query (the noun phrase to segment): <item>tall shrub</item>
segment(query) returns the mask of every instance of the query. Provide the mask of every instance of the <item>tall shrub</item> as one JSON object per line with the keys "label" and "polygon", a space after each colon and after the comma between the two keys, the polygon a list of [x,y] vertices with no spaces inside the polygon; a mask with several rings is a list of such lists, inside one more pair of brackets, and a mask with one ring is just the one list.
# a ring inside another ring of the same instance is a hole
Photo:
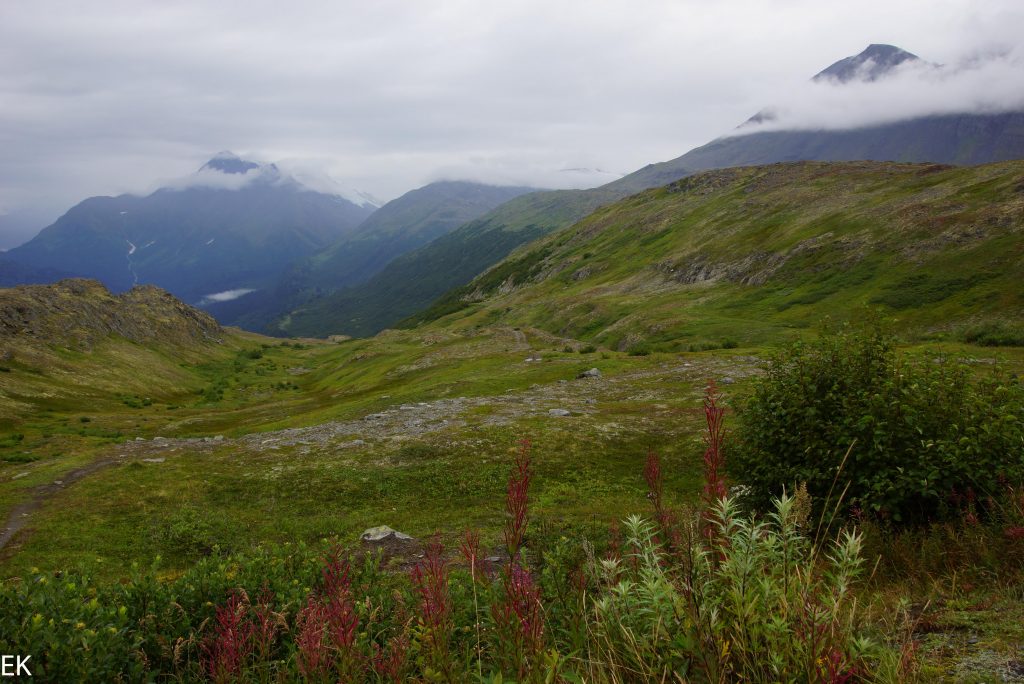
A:
{"label": "tall shrub", "polygon": [[1024,479],[1024,389],[1018,379],[991,377],[974,380],[971,367],[961,360],[946,358],[919,359],[897,353],[891,339],[879,331],[846,328],[809,343],[796,343],[774,356],[741,412],[740,441],[732,462],[733,476],[751,487],[755,503],[763,507],[786,488],[804,482],[824,513],[833,509],[842,493],[845,506],[857,507],[896,522],[920,522],[942,518],[950,513],[952,494],[969,490],[985,496],[1000,490],[999,481]]}

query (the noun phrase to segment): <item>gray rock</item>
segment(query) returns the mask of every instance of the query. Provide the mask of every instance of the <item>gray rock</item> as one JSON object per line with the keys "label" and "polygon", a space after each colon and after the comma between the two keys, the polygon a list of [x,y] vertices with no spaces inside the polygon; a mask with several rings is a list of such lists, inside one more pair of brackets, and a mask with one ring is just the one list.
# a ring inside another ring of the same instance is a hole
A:
{"label": "gray rock", "polygon": [[413,537],[397,531],[385,525],[375,527],[369,528],[362,533],[361,540],[365,542],[381,542],[391,538],[402,541],[411,541]]}
{"label": "gray rock", "polygon": [[29,475],[29,472],[21,472],[11,477],[11,480],[15,480]]}
{"label": "gray rock", "polygon": [[147,463],[163,463],[167,460],[162,457],[158,458],[146,458],[140,460]]}
{"label": "gray rock", "polygon": [[571,411],[565,409],[557,408],[549,409],[548,414],[554,417],[566,417],[571,415]]}
{"label": "gray rock", "polygon": [[595,367],[585,371],[581,372],[577,377],[578,379],[593,378],[600,378],[602,374],[599,369]]}
{"label": "gray rock", "polygon": [[217,436],[213,437],[213,441],[217,442],[222,441],[225,439],[223,435],[215,435]]}
{"label": "gray rock", "polygon": [[734,378],[730,377],[731,376],[727,376],[722,378],[720,382],[723,384],[732,384],[735,382]]}

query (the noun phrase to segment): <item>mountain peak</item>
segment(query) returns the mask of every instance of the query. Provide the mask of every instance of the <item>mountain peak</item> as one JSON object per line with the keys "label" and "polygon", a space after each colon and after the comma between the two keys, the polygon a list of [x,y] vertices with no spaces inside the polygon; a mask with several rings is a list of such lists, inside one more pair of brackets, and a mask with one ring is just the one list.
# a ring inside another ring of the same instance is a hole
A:
{"label": "mountain peak", "polygon": [[867,48],[857,55],[845,58],[836,62],[813,77],[814,81],[831,80],[841,83],[846,83],[850,81],[874,81],[884,76],[896,67],[908,61],[919,61],[919,57],[896,46],[885,44],[870,44]]}
{"label": "mountain peak", "polygon": [[208,169],[231,174],[244,174],[251,170],[260,168],[260,164],[250,161],[242,159],[230,151],[221,151],[215,155],[199,169],[200,171]]}

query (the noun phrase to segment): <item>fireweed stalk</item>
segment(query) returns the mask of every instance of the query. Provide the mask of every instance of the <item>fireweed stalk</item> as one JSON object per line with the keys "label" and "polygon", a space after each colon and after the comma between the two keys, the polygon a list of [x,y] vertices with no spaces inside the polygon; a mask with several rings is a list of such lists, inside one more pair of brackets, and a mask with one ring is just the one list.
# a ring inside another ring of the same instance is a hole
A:
{"label": "fireweed stalk", "polygon": [[478,563],[480,555],[480,535],[478,531],[472,530],[466,530],[460,546],[460,550],[470,569],[474,607],[474,625],[476,640],[476,647],[475,656],[477,663],[478,676],[482,681],[482,661],[483,655],[481,643],[481,626],[477,585],[478,577]]}
{"label": "fireweed stalk", "polygon": [[419,602],[419,619],[423,631],[422,642],[426,649],[427,660],[431,669],[446,680],[451,679],[452,660],[450,656],[450,642],[454,626],[452,603],[448,585],[449,566],[443,557],[444,548],[439,539],[439,535],[435,535],[426,546],[424,558],[414,566],[411,572],[412,585]]}
{"label": "fireweed stalk", "polygon": [[491,606],[491,615],[495,628],[499,659],[504,671],[517,672],[519,681],[529,680],[542,653],[544,626],[540,591],[522,558],[522,547],[528,520],[528,495],[532,472],[531,442],[524,438],[515,454],[506,492],[506,525],[504,533],[508,562],[502,573],[502,590],[499,601]]}
{"label": "fireweed stalk", "polygon": [[234,681],[241,677],[242,672],[254,649],[254,639],[257,629],[249,614],[249,601],[246,594],[241,590],[232,592],[225,604],[217,608],[213,633],[203,645],[204,668],[209,679],[217,683]]}
{"label": "fireweed stalk", "polygon": [[528,513],[528,491],[532,476],[531,443],[529,439],[522,439],[513,459],[513,469],[507,485],[506,504],[506,510],[507,518],[504,533],[504,538],[506,549],[510,563],[518,560],[526,529]]}

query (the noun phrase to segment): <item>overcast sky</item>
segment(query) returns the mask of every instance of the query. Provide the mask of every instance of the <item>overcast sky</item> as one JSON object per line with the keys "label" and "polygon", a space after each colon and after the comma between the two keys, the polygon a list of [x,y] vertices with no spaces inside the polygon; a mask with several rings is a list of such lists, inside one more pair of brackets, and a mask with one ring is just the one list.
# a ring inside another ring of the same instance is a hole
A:
{"label": "overcast sky", "polygon": [[[403,1],[108,1],[0,0],[0,216],[0,249],[26,239],[24,214],[34,214],[32,233],[86,196],[149,191],[161,181],[193,172],[214,153],[226,149],[263,161],[287,160],[326,171],[340,183],[387,200],[436,179],[455,178],[556,187],[596,185],[649,163],[669,159],[726,132],[766,105],[778,105],[802,125],[812,125],[828,106],[840,106],[850,126],[904,95],[896,111],[910,115],[924,108],[1001,107],[1024,93],[1018,48],[1024,34],[1024,4],[1018,0],[631,0]],[[869,43],[893,43],[933,62],[961,66],[981,56],[996,65],[974,68],[966,86],[935,82],[920,97],[901,87],[875,98],[865,113],[818,90],[808,94],[807,78],[838,59],[860,52]]]}

